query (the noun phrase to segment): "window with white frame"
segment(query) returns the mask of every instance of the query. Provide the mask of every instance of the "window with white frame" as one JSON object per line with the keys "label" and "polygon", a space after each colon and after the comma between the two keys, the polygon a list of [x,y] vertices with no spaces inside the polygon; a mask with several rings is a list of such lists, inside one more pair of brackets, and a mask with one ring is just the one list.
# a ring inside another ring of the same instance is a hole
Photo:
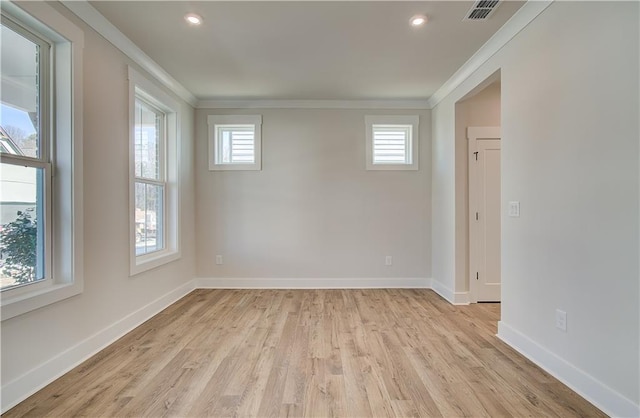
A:
{"label": "window with white frame", "polygon": [[415,170],[419,169],[418,160],[418,138],[419,116],[392,116],[376,115],[365,117],[366,133],[366,170]]}
{"label": "window with white frame", "polygon": [[82,93],[81,73],[83,32],[48,5],[41,2],[17,5],[6,1],[2,8],[0,31],[1,69],[0,110],[0,281],[2,316],[4,320],[82,292],[82,212],[81,105],[76,105]]}
{"label": "window with white frame", "polygon": [[135,190],[136,256],[147,254],[164,249],[164,213],[166,189],[165,160],[165,114],[140,97],[136,97],[135,106],[135,123],[134,128]]}
{"label": "window with white frame", "polygon": [[136,71],[129,68],[131,119],[130,147],[131,153],[131,184],[130,189],[131,209],[131,275],[136,274],[174,260],[180,257],[178,238],[178,160],[177,143],[179,114],[177,102]]}
{"label": "window with white frame", "polygon": [[261,127],[262,119],[261,115],[208,115],[209,133],[209,170],[261,170]]}

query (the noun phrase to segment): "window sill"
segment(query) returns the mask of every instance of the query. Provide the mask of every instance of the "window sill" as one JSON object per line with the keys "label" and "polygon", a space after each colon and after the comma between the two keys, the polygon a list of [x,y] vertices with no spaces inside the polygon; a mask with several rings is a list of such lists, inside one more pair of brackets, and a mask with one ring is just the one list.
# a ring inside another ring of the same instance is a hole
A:
{"label": "window sill", "polygon": [[368,163],[366,169],[370,171],[415,171],[419,170],[418,163],[408,164],[378,164]]}
{"label": "window sill", "polygon": [[257,163],[253,164],[214,164],[209,166],[209,171],[261,171],[261,165]]}
{"label": "window sill", "polygon": [[181,252],[176,250],[174,251],[161,251],[157,253],[153,253],[142,256],[134,256],[130,268],[130,276],[134,276],[144,272],[161,266],[177,260],[181,258]]}
{"label": "window sill", "polygon": [[77,281],[73,283],[63,283],[55,284],[30,292],[25,292],[14,297],[7,295],[6,300],[3,295],[1,310],[1,317],[3,321],[43,307],[82,293],[83,289],[82,281]]}

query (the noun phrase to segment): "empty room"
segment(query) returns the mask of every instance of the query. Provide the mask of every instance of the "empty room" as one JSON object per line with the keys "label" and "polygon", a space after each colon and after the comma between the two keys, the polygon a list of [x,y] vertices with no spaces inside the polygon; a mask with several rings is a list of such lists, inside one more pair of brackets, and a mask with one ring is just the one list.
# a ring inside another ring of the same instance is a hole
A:
{"label": "empty room", "polygon": [[0,411],[3,416],[174,417],[385,417],[640,417],[640,3],[633,1],[183,1],[1,1],[0,118]]}

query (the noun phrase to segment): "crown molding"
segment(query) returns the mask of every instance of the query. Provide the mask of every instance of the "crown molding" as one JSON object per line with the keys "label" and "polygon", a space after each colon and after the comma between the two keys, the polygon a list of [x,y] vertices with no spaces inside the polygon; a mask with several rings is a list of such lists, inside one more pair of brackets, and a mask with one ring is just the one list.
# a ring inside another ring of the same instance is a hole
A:
{"label": "crown molding", "polygon": [[429,108],[433,108],[452,92],[485,63],[530,23],[550,5],[552,4],[554,0],[547,0],[541,1],[533,0],[529,0],[468,60],[428,99]]}
{"label": "crown molding", "polygon": [[160,66],[85,0],[62,0],[65,6],[96,31],[175,94],[196,108],[213,109],[379,109],[429,110],[433,108],[471,75],[547,8],[555,0],[529,0],[467,61],[429,98],[424,100],[283,100],[257,99],[253,100],[233,99],[198,99]]}
{"label": "crown molding", "polygon": [[256,99],[254,100],[208,99],[206,100],[200,100],[197,104],[197,108],[210,109],[408,109],[425,110],[430,109],[427,100],[322,100],[274,100]]}
{"label": "crown molding", "polygon": [[176,80],[109,21],[96,9],[85,0],[65,0],[61,3],[76,15],[133,61],[149,73],[164,86],[191,105],[195,107],[198,102],[197,98],[188,90]]}

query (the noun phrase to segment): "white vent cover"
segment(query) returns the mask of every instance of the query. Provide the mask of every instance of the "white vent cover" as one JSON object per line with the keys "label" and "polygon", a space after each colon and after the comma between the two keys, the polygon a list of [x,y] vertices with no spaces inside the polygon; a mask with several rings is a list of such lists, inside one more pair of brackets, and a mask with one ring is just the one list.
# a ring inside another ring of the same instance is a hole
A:
{"label": "white vent cover", "polygon": [[488,19],[498,6],[499,4],[499,0],[480,0],[476,1],[463,20],[479,21]]}

